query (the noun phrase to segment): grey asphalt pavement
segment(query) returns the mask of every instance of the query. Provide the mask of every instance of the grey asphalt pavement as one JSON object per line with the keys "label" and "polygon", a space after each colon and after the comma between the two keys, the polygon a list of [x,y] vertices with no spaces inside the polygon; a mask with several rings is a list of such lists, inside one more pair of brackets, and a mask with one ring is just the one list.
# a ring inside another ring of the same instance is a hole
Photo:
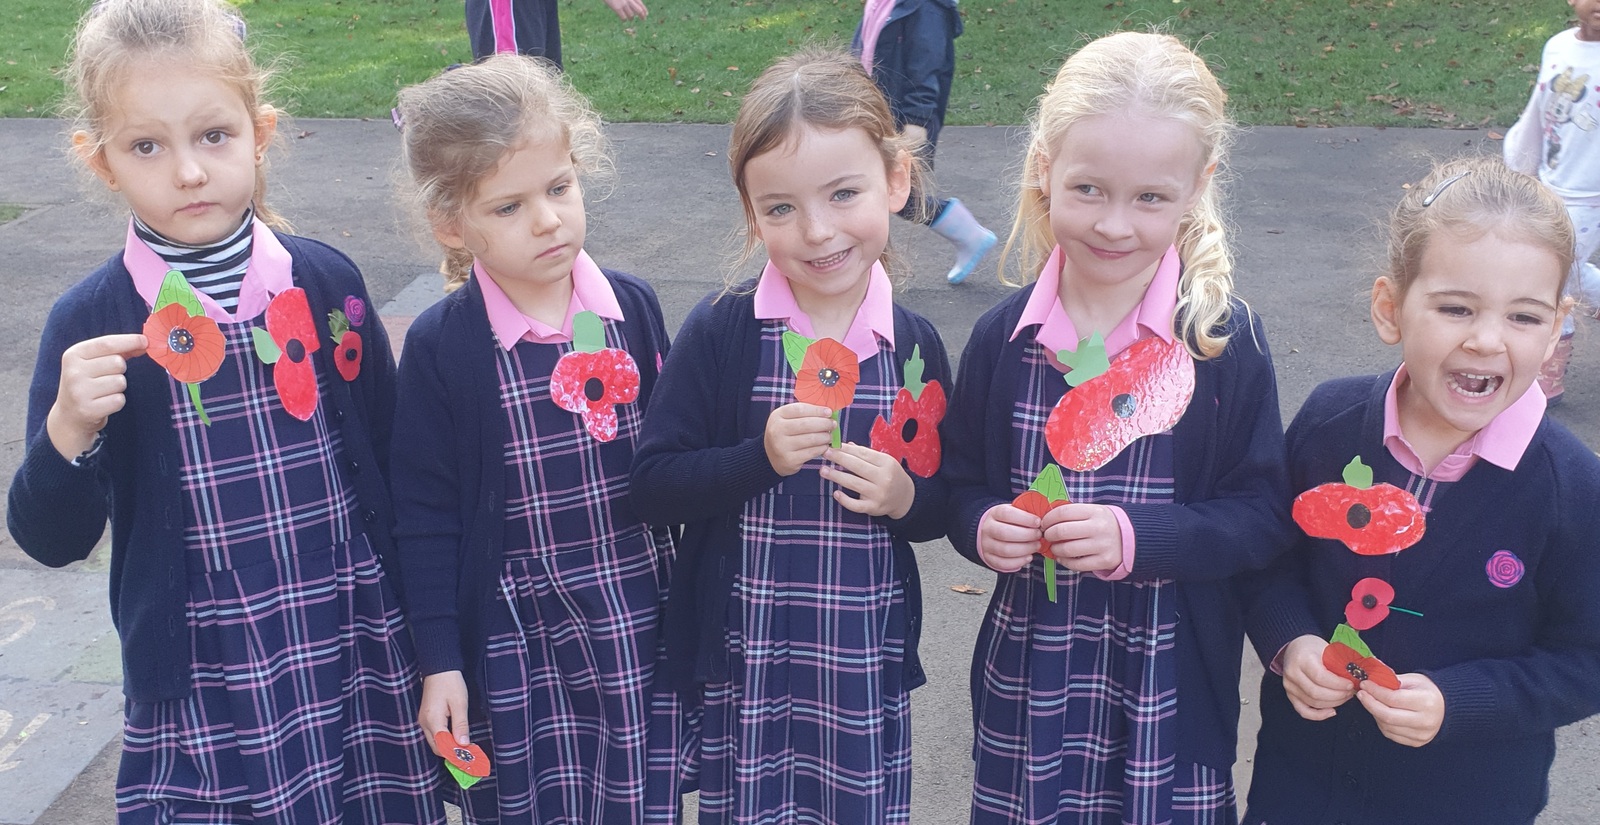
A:
{"label": "grey asphalt pavement", "polygon": [[[1383,213],[1434,158],[1499,149],[1482,131],[1258,128],[1242,135],[1231,164],[1226,200],[1238,259],[1238,291],[1266,318],[1286,421],[1317,382],[1340,375],[1388,369],[1399,356],[1379,343],[1368,322],[1365,296],[1382,249],[1377,237]],[[48,571],[24,557],[8,536],[0,536],[0,824],[111,823],[121,704],[116,643],[107,618],[104,552],[67,570]],[[51,120],[0,120],[0,203],[27,206],[22,217],[0,226],[0,325],[13,332],[0,338],[0,472],[7,481],[22,457],[25,403],[40,328],[56,295],[120,247],[126,226],[122,211],[79,180],[65,159],[62,125]],[[588,249],[600,263],[646,276],[660,294],[672,330],[696,301],[722,282],[740,213],[724,160],[728,129],[723,126],[618,124],[608,129],[617,147],[618,185],[608,199],[590,203]],[[393,206],[390,184],[399,142],[391,125],[382,121],[308,120],[291,124],[273,161],[271,199],[302,234],[328,241],[356,259],[392,333],[440,295],[435,256]],[[988,589],[993,579],[937,541],[919,548],[928,607],[924,646],[931,683],[914,694],[914,823],[933,825],[964,823],[970,785],[967,664],[985,597],[954,592],[956,584]],[[1007,292],[996,280],[993,257],[959,288],[943,283],[948,251],[942,241],[919,227],[897,225],[894,239],[915,275],[898,299],[936,323],[952,353],[959,353],[977,316]],[[1013,128],[954,127],[944,130],[938,155],[939,189],[963,199],[979,217],[1004,236],[1021,138]],[[1600,818],[1600,720],[1563,728],[1544,825],[1590,825]],[[1600,342],[1590,321],[1580,337],[1565,403],[1553,413],[1592,446],[1600,445]],[[1249,662],[1242,698],[1250,712],[1259,668]],[[1240,776],[1248,776],[1250,738],[1241,745]]]}

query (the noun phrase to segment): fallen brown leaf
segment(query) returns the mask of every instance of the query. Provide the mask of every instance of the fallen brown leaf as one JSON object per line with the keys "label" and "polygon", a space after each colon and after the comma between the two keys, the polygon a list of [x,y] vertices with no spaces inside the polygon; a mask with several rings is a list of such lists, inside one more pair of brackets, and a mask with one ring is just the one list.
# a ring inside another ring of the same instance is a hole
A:
{"label": "fallen brown leaf", "polygon": [[950,586],[951,590],[958,593],[973,595],[981,595],[986,593],[986,590],[965,584],[959,584]]}

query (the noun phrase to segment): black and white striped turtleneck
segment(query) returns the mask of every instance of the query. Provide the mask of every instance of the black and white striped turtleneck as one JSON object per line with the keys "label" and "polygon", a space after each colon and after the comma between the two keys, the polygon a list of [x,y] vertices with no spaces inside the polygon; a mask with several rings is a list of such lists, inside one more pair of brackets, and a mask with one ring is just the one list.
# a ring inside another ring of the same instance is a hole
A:
{"label": "black and white striped turtleneck", "polygon": [[134,233],[172,268],[182,273],[191,286],[211,297],[223,309],[232,315],[237,306],[241,285],[249,264],[252,248],[254,207],[246,212],[238,229],[217,243],[202,245],[189,245],[170,240],[149,227],[134,215]]}

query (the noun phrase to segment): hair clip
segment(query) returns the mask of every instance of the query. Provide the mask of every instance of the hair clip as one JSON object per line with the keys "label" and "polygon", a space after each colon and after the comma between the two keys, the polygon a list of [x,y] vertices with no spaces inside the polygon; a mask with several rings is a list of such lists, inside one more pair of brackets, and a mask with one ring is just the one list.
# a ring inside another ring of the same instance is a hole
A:
{"label": "hair clip", "polygon": [[1454,183],[1471,174],[1471,170],[1469,169],[1451,176],[1439,183],[1435,189],[1422,200],[1421,206],[1425,208],[1429,206],[1442,195],[1445,190]]}

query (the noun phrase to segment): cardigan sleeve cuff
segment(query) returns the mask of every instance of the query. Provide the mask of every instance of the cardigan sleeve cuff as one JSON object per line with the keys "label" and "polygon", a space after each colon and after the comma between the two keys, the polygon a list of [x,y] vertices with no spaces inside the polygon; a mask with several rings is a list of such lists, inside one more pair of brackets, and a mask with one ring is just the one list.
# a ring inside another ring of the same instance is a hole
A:
{"label": "cardigan sleeve cuff", "polygon": [[782,477],[772,466],[766,452],[763,440],[759,438],[750,438],[728,449],[722,457],[721,472],[729,489],[735,491],[734,495],[741,503],[758,494],[770,489],[781,481]]}
{"label": "cardigan sleeve cuff", "polygon": [[1177,564],[1177,526],[1170,505],[1146,506],[1129,505],[1121,508],[1132,526],[1138,545],[1137,559],[1132,567],[1130,579],[1140,581],[1174,578]]}
{"label": "cardigan sleeve cuff", "polygon": [[413,619],[410,624],[415,643],[419,670],[424,677],[443,672],[464,670],[464,661],[461,651],[461,641],[457,622],[453,618],[442,617],[420,621]]}
{"label": "cardigan sleeve cuff", "polygon": [[1498,699],[1493,684],[1473,672],[1472,668],[1457,666],[1425,674],[1435,683],[1444,699],[1444,718],[1435,741],[1484,739],[1496,735],[1497,730],[1504,727],[1504,719],[1507,712]]}
{"label": "cardigan sleeve cuff", "polygon": [[1302,605],[1289,604],[1287,600],[1272,602],[1263,599],[1252,610],[1246,621],[1246,629],[1250,640],[1263,666],[1271,668],[1284,648],[1291,642],[1304,635],[1319,635],[1314,619]]}

